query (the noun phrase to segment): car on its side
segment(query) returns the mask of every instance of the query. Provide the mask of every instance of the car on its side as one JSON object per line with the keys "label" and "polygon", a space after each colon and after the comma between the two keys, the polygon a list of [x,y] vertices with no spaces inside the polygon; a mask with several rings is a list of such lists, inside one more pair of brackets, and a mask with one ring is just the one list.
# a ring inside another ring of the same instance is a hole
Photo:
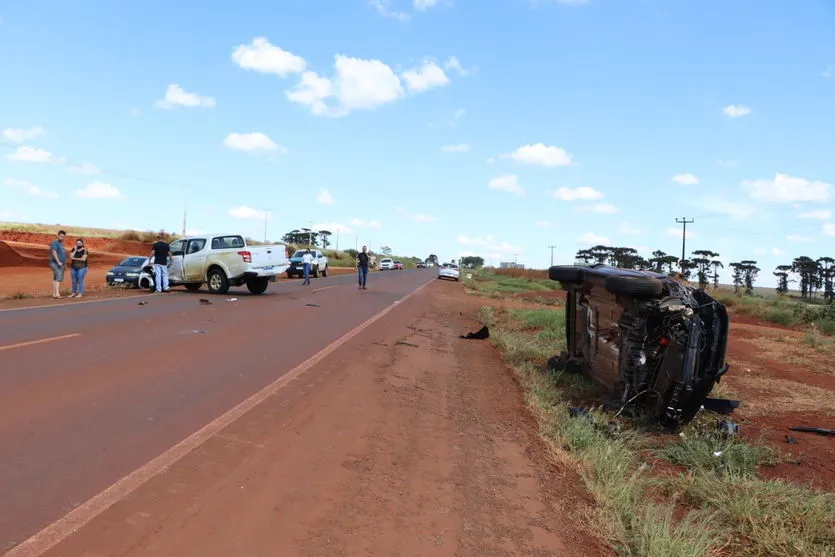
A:
{"label": "car on its side", "polygon": [[379,268],[381,271],[386,270],[393,270],[394,268],[394,263],[393,259],[387,257],[381,259],[380,262]]}
{"label": "car on its side", "polygon": [[106,274],[106,284],[109,286],[125,286],[135,288],[153,288],[154,284],[153,270],[149,272],[150,258],[146,256],[129,256],[113,267]]}
{"label": "car on its side", "polygon": [[560,282],[567,291],[565,311],[566,350],[549,361],[551,371],[582,373],[603,387],[612,406],[625,409],[630,407],[671,429],[677,429],[692,420],[702,407],[709,405],[708,395],[730,367],[725,361],[729,324],[727,308],[703,290],[695,288],[683,279],[659,273],[600,265],[586,266],[564,265],[549,268],[549,279]]}
{"label": "car on its side", "polygon": [[458,265],[454,263],[444,263],[438,267],[438,279],[452,279],[456,281],[460,281],[460,269]]}
{"label": "car on its side", "polygon": [[404,268],[402,262],[398,260],[394,260],[393,263],[393,269],[397,270],[401,270]]}

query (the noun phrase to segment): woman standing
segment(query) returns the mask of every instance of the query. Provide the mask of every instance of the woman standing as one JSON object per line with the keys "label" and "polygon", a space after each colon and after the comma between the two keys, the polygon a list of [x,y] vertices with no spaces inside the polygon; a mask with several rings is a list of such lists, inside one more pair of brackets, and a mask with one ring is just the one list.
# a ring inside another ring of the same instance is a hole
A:
{"label": "woman standing", "polygon": [[71,267],[72,293],[69,297],[83,297],[85,282],[88,266],[88,254],[82,239],[77,239],[75,245],[71,251]]}

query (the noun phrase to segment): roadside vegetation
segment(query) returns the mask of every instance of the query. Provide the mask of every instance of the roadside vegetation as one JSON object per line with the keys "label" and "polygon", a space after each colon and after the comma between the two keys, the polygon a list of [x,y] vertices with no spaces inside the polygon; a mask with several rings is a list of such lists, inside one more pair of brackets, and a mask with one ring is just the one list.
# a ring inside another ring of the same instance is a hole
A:
{"label": "roadside vegetation", "polygon": [[[491,339],[500,349],[506,362],[515,370],[528,404],[539,420],[541,432],[557,458],[578,470],[598,506],[590,514],[588,523],[622,555],[654,557],[759,556],[831,555],[835,534],[835,495],[761,476],[762,468],[793,459],[790,454],[781,454],[768,446],[722,435],[716,427],[717,418],[705,413],[699,416],[677,436],[663,433],[635,418],[618,417],[595,406],[599,400],[596,387],[581,376],[548,371],[546,361],[564,348],[564,313],[562,308],[538,306],[526,310],[488,305],[482,306],[480,319],[490,327]],[[510,276],[502,270],[482,270],[463,282],[470,293],[478,295],[512,296],[526,286],[528,293],[544,286],[536,280]],[[586,413],[572,416],[569,407],[590,406]]]}
{"label": "roadside vegetation", "polygon": [[528,271],[517,269],[482,269],[473,270],[462,269],[462,276],[470,275],[470,279],[465,279],[464,285],[468,293],[494,299],[506,297],[518,294],[537,292],[552,292],[559,289],[559,283],[549,280],[543,271]]}

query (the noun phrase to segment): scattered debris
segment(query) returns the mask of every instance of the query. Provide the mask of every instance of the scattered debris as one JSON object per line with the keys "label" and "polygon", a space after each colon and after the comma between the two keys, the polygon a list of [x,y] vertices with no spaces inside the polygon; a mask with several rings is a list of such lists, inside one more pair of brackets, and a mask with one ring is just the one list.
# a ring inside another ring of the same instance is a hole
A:
{"label": "scattered debris", "polygon": [[234,302],[238,300],[238,298],[229,298],[225,300],[228,302]]}
{"label": "scattered debris", "polygon": [[199,330],[193,330],[192,332],[195,334],[204,334],[208,332],[208,331],[201,329],[197,329]]}
{"label": "scattered debris", "polygon": [[469,339],[485,339],[489,338],[489,329],[485,324],[481,329],[475,332],[471,332],[464,335],[460,335],[460,338]]}
{"label": "scattered debris", "polygon": [[717,429],[721,435],[726,437],[737,436],[739,432],[739,425],[731,421],[726,419],[721,419],[717,424]]}
{"label": "scattered debris", "polygon": [[740,401],[737,400],[714,398],[706,398],[703,403],[703,408],[708,411],[726,415],[732,413],[735,409],[739,407]]}
{"label": "scattered debris", "polygon": [[147,305],[148,302],[144,300],[137,302],[137,305],[142,306]]}
{"label": "scattered debris", "polygon": [[378,345],[381,346],[388,347],[389,345],[378,341],[374,341],[372,344]]}
{"label": "scattered debris", "polygon": [[788,428],[793,431],[805,432],[814,433],[821,435],[828,436],[835,436],[835,430],[817,427],[792,426]]}
{"label": "scattered debris", "polygon": [[412,347],[419,347],[419,345],[414,344],[404,341],[399,341],[399,340],[395,343],[399,345],[404,345]]}
{"label": "scattered debris", "polygon": [[714,457],[721,457],[723,453],[723,451],[714,451],[713,454]]}
{"label": "scattered debris", "polygon": [[205,305],[212,305],[212,303],[210,300],[203,298],[202,297],[199,301],[200,304]]}
{"label": "scattered debris", "polygon": [[315,307],[321,307],[320,305],[311,303],[307,303],[306,306]]}
{"label": "scattered debris", "polygon": [[585,407],[568,407],[570,417],[584,416],[588,415],[588,409]]}
{"label": "scattered debris", "polygon": [[796,444],[798,443],[797,439],[787,434],[786,436],[785,434],[786,443],[791,444]]}

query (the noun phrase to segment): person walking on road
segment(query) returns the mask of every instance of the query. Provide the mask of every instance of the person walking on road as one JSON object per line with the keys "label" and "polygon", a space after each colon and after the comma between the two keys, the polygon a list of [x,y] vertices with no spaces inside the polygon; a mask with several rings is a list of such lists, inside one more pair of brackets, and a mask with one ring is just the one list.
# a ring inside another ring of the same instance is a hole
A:
{"label": "person walking on road", "polygon": [[366,284],[369,267],[369,255],[367,252],[367,246],[364,245],[361,252],[357,256],[357,263],[358,277],[359,289],[363,290],[367,288]]}
{"label": "person walking on road", "polygon": [[302,257],[302,261],[304,273],[304,280],[303,285],[310,285],[310,273],[312,265],[313,259],[310,249],[307,249]]}
{"label": "person walking on road", "polygon": [[76,297],[81,298],[84,292],[86,275],[88,268],[88,254],[83,239],[77,239],[75,245],[71,251],[71,273],[72,289],[71,298]]}
{"label": "person walking on road", "polygon": [[160,233],[156,242],[152,246],[152,256],[154,260],[155,293],[166,292],[170,292],[169,288],[168,271],[168,266],[170,262],[170,246],[164,239],[164,235]]}
{"label": "person walking on road", "polygon": [[60,291],[61,282],[63,281],[66,264],[66,252],[63,243],[67,233],[63,230],[59,230],[56,239],[51,242],[50,247],[50,264],[53,274],[53,291],[52,298],[56,299],[61,298]]}

